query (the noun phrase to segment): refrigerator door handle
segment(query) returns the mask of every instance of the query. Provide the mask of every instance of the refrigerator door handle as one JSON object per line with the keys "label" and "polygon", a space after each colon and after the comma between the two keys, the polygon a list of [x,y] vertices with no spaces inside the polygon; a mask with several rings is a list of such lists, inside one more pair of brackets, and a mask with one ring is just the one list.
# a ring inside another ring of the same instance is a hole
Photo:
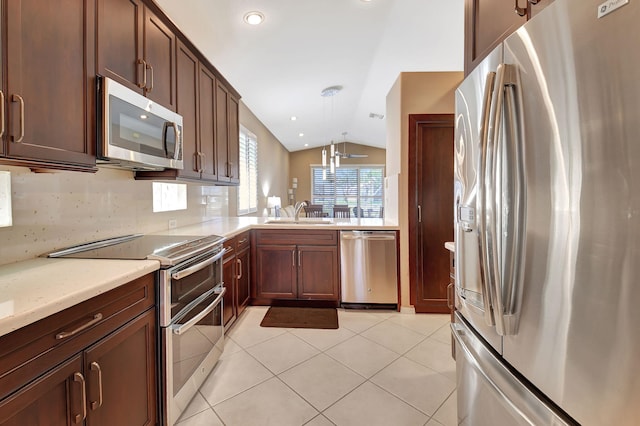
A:
{"label": "refrigerator door handle", "polygon": [[507,197],[503,197],[507,202],[506,211],[509,215],[506,230],[510,243],[505,249],[503,255],[504,310],[503,319],[505,335],[513,335],[517,334],[520,312],[520,298],[522,293],[524,254],[526,198],[526,178],[523,145],[522,104],[521,86],[518,79],[517,68],[513,65],[505,65],[505,98],[504,102],[505,112],[505,155],[499,155],[499,161],[506,159],[505,164],[499,167],[506,171],[509,184]]}
{"label": "refrigerator door handle", "polygon": [[504,316],[504,309],[502,293],[502,284],[499,257],[501,250],[498,231],[501,227],[499,223],[500,188],[498,184],[498,174],[499,170],[497,157],[499,152],[498,148],[500,137],[504,102],[505,64],[500,64],[497,69],[492,103],[489,121],[486,149],[486,155],[484,184],[482,197],[484,205],[483,219],[485,223],[484,234],[485,238],[483,246],[485,257],[485,276],[488,286],[491,290],[492,305],[496,330],[499,335],[505,335]]}
{"label": "refrigerator door handle", "polygon": [[[492,110],[489,137],[487,143],[487,158],[485,182],[486,194],[485,194],[487,230],[487,259],[489,283],[492,289],[494,317],[498,334],[503,336],[516,334],[518,324],[517,307],[518,285],[520,281],[524,234],[524,165],[521,144],[521,128],[518,114],[520,110],[516,69],[513,65],[500,64],[497,69],[494,96],[496,101]],[[508,239],[501,239],[506,231]]]}
{"label": "refrigerator door handle", "polygon": [[[484,195],[485,191],[485,177],[484,172],[486,165],[487,143],[488,139],[491,107],[493,102],[493,97],[496,74],[495,72],[488,72],[486,79],[483,100],[480,135],[480,142],[481,150],[478,179],[479,177],[478,188],[479,193],[477,198],[478,220],[478,228],[480,251],[481,255],[479,261],[482,294],[484,309],[484,320],[487,325],[492,326],[495,324],[493,315],[491,289],[487,280],[487,264],[486,240],[485,199]],[[459,274],[465,269],[461,268]],[[461,282],[465,281],[461,277]]]}

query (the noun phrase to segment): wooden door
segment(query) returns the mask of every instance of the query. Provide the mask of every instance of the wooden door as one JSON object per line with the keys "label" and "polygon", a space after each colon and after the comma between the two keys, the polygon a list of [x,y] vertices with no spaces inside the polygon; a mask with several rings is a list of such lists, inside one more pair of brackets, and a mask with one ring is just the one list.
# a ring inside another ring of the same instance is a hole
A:
{"label": "wooden door", "polygon": [[218,169],[216,161],[216,142],[215,123],[216,117],[215,113],[216,101],[216,80],[211,72],[201,63],[199,71],[199,85],[200,89],[199,114],[200,138],[200,149],[202,153],[202,180],[217,181]]}
{"label": "wooden door", "polygon": [[237,272],[236,289],[236,300],[237,316],[239,317],[249,303],[250,295],[250,251],[248,247],[237,254],[236,259]]}
{"label": "wooden door", "polygon": [[146,65],[147,83],[145,89],[146,96],[157,102],[164,107],[174,111],[176,110],[176,81],[175,74],[176,36],[164,23],[161,19],[154,14],[147,8],[145,8],[144,15],[144,58]]}
{"label": "wooden door", "polygon": [[310,246],[300,245],[298,249],[298,299],[338,300],[339,296],[338,275],[338,255],[336,246]]}
{"label": "wooden door", "polygon": [[87,382],[87,402],[88,418],[87,425],[99,426],[122,425],[154,425],[156,421],[157,400],[156,369],[156,341],[155,310],[151,309],[92,346],[85,351],[84,369]]}
{"label": "wooden door", "polygon": [[229,178],[230,182],[239,184],[240,178],[239,173],[239,119],[238,115],[239,105],[237,100],[229,94],[228,99],[228,107],[227,105],[228,117],[227,121],[228,129],[228,146]]}
{"label": "wooden door", "polygon": [[263,299],[293,299],[297,297],[296,271],[296,245],[261,245],[257,247],[255,264],[256,270],[256,298]]}
{"label": "wooden door", "polygon": [[43,2],[39,0],[13,0],[6,2],[7,72],[7,155],[16,158],[76,164],[95,167],[95,81],[94,44],[95,0],[63,0],[52,2]]}
{"label": "wooden door", "polygon": [[229,94],[227,90],[221,82],[216,81],[216,98],[215,103],[216,107],[215,111],[216,133],[216,147],[217,169],[218,170],[217,177],[218,181],[229,182],[228,155],[228,141],[229,137],[228,128],[228,110],[229,104],[228,100]]}
{"label": "wooden door", "polygon": [[449,283],[449,254],[443,243],[453,240],[454,218],[453,211],[454,114],[430,114],[428,115],[409,115],[409,246],[411,303],[415,306],[416,312],[448,313],[447,298],[447,287]]}
{"label": "wooden door", "polygon": [[143,60],[143,6],[140,0],[98,0],[97,31],[97,73],[110,78],[138,92],[143,93],[145,66],[137,61]]}
{"label": "wooden door", "polygon": [[199,98],[198,93],[198,84],[199,62],[195,55],[185,46],[179,42],[178,46],[176,62],[177,84],[177,112],[183,116],[183,150],[184,168],[178,172],[181,177],[196,179],[200,179],[200,173],[199,169],[201,160],[199,156],[199,140],[197,119]]}
{"label": "wooden door", "polygon": [[85,378],[82,374],[82,356],[78,354],[39,378],[16,393],[0,402],[0,426],[48,425],[57,425],[64,426],[82,423],[82,415],[85,402],[82,398],[82,390],[86,383]]}
{"label": "wooden door", "polygon": [[[518,15],[515,11],[515,0],[465,0],[465,75],[468,75],[473,68],[505,38],[526,22],[527,17]],[[527,0],[518,0],[522,7],[527,7]]]}
{"label": "wooden door", "polygon": [[225,326],[229,325],[236,319],[235,298],[236,276],[236,267],[235,256],[228,256],[230,257],[225,257],[223,265],[223,278],[226,290],[223,300],[223,322]]}

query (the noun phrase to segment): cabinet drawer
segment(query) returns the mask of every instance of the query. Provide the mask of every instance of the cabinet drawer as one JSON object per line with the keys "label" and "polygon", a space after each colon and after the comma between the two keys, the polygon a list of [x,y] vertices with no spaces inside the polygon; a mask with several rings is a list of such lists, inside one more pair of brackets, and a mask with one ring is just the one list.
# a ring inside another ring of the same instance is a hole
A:
{"label": "cabinet drawer", "polygon": [[256,244],[290,244],[313,245],[337,245],[337,231],[323,230],[312,230],[308,229],[300,230],[256,230]]}
{"label": "cabinet drawer", "polygon": [[236,249],[239,253],[240,252],[249,247],[250,247],[250,233],[251,232],[247,231],[240,234],[235,237],[235,239],[237,244],[236,245]]}
{"label": "cabinet drawer", "polygon": [[225,250],[224,259],[229,259],[234,257],[236,252],[237,242],[236,237],[234,237],[224,241],[223,246]]}
{"label": "cabinet drawer", "polygon": [[0,338],[0,398],[4,397],[22,385],[39,376],[53,366],[58,364],[155,305],[154,274],[148,274],[124,285],[22,328]]}

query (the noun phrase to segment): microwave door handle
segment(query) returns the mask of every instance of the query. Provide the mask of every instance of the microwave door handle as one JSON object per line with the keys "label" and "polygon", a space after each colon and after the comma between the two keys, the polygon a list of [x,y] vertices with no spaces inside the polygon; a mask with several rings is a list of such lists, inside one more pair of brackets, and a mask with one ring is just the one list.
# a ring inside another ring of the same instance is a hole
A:
{"label": "microwave door handle", "polygon": [[198,314],[185,323],[178,325],[171,325],[170,327],[173,333],[178,335],[183,334],[188,331],[191,327],[197,323],[214,310],[222,301],[224,295],[227,289],[223,288],[218,295],[214,301]]}
{"label": "microwave door handle", "polygon": [[180,140],[181,134],[179,128],[179,127],[175,122],[171,124],[174,130],[174,133],[175,147],[173,160],[178,160],[180,153],[181,149],[181,145]]}
{"label": "microwave door handle", "polygon": [[196,264],[190,267],[176,272],[171,274],[172,279],[179,280],[195,273],[201,270],[222,258],[227,249],[222,249],[219,253],[214,256]]}
{"label": "microwave door handle", "polygon": [[180,150],[180,145],[179,141],[180,133],[177,123],[173,122],[165,122],[164,125],[163,138],[163,142],[165,154],[165,157],[169,158],[168,143],[168,129],[169,127],[173,128],[174,138],[174,150],[172,158],[176,160],[179,158]]}

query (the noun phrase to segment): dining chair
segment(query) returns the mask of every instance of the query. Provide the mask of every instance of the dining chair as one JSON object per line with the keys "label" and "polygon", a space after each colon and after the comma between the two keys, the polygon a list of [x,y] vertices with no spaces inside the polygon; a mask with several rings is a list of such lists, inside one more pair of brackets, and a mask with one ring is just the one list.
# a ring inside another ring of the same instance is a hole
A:
{"label": "dining chair", "polygon": [[334,205],[333,212],[333,217],[336,218],[350,218],[350,210],[348,206],[346,205]]}
{"label": "dining chair", "polygon": [[324,216],[323,211],[323,206],[321,205],[312,205],[314,204],[304,207],[306,215],[306,217],[322,217]]}

